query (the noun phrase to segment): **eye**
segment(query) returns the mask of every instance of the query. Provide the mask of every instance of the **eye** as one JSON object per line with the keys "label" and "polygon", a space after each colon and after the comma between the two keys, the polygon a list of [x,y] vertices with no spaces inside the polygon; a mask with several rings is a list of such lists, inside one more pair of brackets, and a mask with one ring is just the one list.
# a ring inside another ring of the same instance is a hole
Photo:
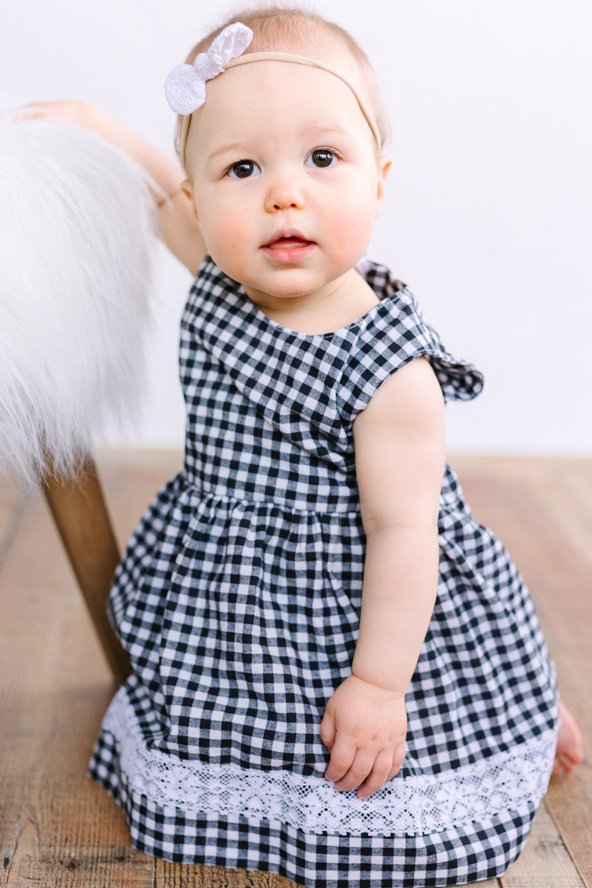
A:
{"label": "eye", "polygon": [[307,158],[305,164],[307,166],[311,166],[313,165],[319,168],[324,168],[333,166],[338,162],[339,157],[335,151],[324,148],[318,148],[311,152],[311,153]]}
{"label": "eye", "polygon": [[261,172],[260,167],[252,161],[248,160],[241,160],[231,166],[228,170],[226,175],[232,178],[247,178],[253,175]]}

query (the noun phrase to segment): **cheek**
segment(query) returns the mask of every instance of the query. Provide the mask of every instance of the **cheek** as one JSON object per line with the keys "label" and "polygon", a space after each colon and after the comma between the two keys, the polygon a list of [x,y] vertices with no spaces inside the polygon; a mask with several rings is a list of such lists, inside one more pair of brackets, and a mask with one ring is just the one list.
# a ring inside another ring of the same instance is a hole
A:
{"label": "cheek", "polygon": [[350,189],[344,189],[340,196],[337,206],[333,206],[330,212],[327,205],[323,220],[323,229],[327,236],[327,246],[335,260],[347,263],[353,257],[353,264],[359,260],[366,250],[372,234],[375,220],[375,199],[369,189],[363,189],[358,193]]}
{"label": "cheek", "polygon": [[246,208],[235,202],[231,205],[227,205],[218,199],[209,200],[207,195],[196,201],[201,232],[208,251],[216,263],[223,271],[236,279],[233,269],[243,261],[243,254],[247,253],[252,234],[251,216]]}

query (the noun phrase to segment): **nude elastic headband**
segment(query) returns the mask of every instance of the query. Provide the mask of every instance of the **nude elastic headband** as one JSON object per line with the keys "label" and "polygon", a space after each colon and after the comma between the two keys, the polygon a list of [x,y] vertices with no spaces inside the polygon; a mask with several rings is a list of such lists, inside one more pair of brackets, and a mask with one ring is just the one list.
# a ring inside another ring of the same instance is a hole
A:
{"label": "nude elastic headband", "polygon": [[279,52],[261,52],[241,55],[253,39],[253,31],[241,23],[234,23],[226,28],[215,38],[207,52],[198,55],[193,65],[184,64],[177,66],[169,73],[165,85],[166,98],[172,110],[183,116],[180,138],[180,143],[183,154],[181,161],[185,163],[184,153],[192,113],[204,104],[206,96],[205,89],[206,81],[212,79],[231,67],[263,61],[275,61],[293,63],[321,69],[339,78],[352,91],[380,149],[381,139],[374,117],[358,89],[349,77],[340,70],[319,61],[302,56]]}
{"label": "nude elastic headband", "polygon": [[293,63],[321,69],[334,75],[347,85],[354,95],[364,116],[368,123],[379,148],[381,147],[381,138],[373,116],[367,104],[351,79],[344,73],[338,69],[316,60],[302,56],[279,52],[261,52],[244,55],[229,62],[226,67],[228,68],[260,61],[276,61]]}

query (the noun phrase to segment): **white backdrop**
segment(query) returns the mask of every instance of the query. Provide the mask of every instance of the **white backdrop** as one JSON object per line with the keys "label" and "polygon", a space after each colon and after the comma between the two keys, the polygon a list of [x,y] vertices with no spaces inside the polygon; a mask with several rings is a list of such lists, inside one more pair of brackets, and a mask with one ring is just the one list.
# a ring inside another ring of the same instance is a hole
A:
{"label": "white backdrop", "polygon": [[[449,447],[457,451],[592,454],[592,351],[591,246],[592,224],[592,5],[586,0],[318,0],[314,8],[348,28],[368,52],[383,90],[394,134],[389,152],[395,158],[386,201],[368,256],[389,265],[417,294],[427,319],[438,329],[448,350],[475,362],[486,374],[486,388],[476,402],[449,407]],[[0,26],[0,90],[26,102],[76,97],[100,106],[172,154],[173,117],[163,96],[163,81],[170,68],[182,61],[191,45],[233,5],[223,0],[101,0],[101,4],[66,0],[21,0],[3,11]],[[152,349],[150,390],[142,426],[126,439],[136,446],[182,446],[183,406],[176,374],[177,324],[191,276],[162,247],[159,262],[159,333]]]}

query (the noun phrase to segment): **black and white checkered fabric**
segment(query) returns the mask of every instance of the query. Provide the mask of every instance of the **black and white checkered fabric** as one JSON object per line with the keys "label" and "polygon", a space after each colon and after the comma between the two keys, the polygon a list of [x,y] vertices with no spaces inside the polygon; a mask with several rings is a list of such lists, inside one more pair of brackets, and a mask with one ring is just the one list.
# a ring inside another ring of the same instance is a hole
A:
{"label": "black and white checkered fabric", "polygon": [[[160,491],[140,523],[121,562],[111,594],[110,616],[132,660],[135,672],[110,706],[89,772],[125,809],[136,848],[166,859],[277,872],[311,888],[362,888],[461,884],[500,875],[520,851],[549,776],[556,728],[555,677],[528,593],[501,543],[470,514],[451,468],[445,469],[440,518],[440,580],[434,613],[406,699],[409,721],[406,759],[393,783],[362,803],[353,792],[339,795],[323,777],[330,757],[318,734],[327,699],[349,673],[357,639],[365,546],[355,474],[352,422],[387,377],[413,358],[428,356],[447,399],[470,399],[480,392],[483,380],[475,368],[450,356],[421,316],[413,296],[382,267],[371,263],[364,274],[381,301],[360,320],[332,334],[307,335],[284,329],[265,316],[207,256],[199,271],[182,319],[180,365],[187,410],[186,468]],[[294,797],[283,799],[284,786],[294,787]]]}

